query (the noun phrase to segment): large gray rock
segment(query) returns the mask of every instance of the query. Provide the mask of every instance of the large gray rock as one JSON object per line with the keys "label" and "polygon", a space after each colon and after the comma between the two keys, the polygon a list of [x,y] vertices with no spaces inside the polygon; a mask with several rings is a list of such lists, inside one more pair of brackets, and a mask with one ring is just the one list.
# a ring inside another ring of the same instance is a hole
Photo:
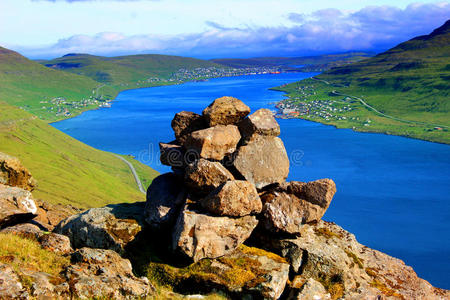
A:
{"label": "large gray rock", "polygon": [[367,247],[358,243],[353,235],[335,224],[320,220],[315,224],[305,224],[300,237],[280,240],[260,236],[261,242],[267,247],[286,258],[290,262],[293,274],[297,273],[304,278],[310,278],[327,284],[333,298],[355,299],[383,297],[388,295],[397,299],[447,299],[450,295],[450,291],[446,291],[433,287],[426,281],[418,277],[411,267],[405,265],[402,261]]}
{"label": "large gray rock", "polygon": [[155,229],[160,229],[165,226],[170,225],[175,221],[181,208],[185,202],[186,194],[184,189],[182,177],[179,176],[174,173],[166,173],[155,178],[152,182],[147,191],[147,199],[145,207],[145,222]]}
{"label": "large gray rock", "polygon": [[63,274],[66,279],[71,282],[70,291],[73,297],[78,298],[138,299],[144,299],[151,296],[155,290],[146,277],[138,278],[133,275],[130,261],[122,258],[115,252],[110,250],[98,249],[82,248],[72,254],[72,261],[73,265],[67,267]]}
{"label": "large gray rock", "polygon": [[186,204],[178,219],[173,232],[172,248],[184,254],[188,257],[195,261],[205,258],[216,258],[230,253],[240,245],[248,238],[258,222],[255,216],[247,216],[239,218],[219,217],[215,217],[199,213],[194,210],[189,208]]}
{"label": "large gray rock", "polygon": [[0,184],[0,229],[20,223],[23,223],[32,219],[36,216],[37,208],[35,203],[30,192],[21,188],[8,186]]}
{"label": "large gray rock", "polygon": [[6,264],[0,263],[0,299],[28,299],[29,297],[28,293],[20,281],[18,276],[15,272],[12,267]]}
{"label": "large gray rock", "polygon": [[17,158],[0,152],[0,184],[3,184],[11,186],[15,186],[32,192],[36,185],[36,182],[29,171],[25,168]]}
{"label": "large gray rock", "polygon": [[100,208],[93,208],[79,214],[70,217],[64,220],[55,227],[54,232],[68,236],[70,239],[72,247],[76,248],[88,247],[106,249],[110,249],[120,253],[124,253],[124,248],[129,242],[133,241],[144,225],[144,202],[129,204],[120,204],[110,205]]}
{"label": "large gray rock", "polygon": [[218,126],[196,131],[191,133],[186,140],[185,147],[189,153],[192,152],[202,158],[216,160],[222,160],[225,156],[234,152],[241,137],[237,126],[231,125],[223,126],[225,125],[218,125]]}
{"label": "large gray rock", "polygon": [[268,193],[263,196],[263,201],[265,202],[262,213],[262,223],[267,230],[275,233],[282,232],[280,233],[296,234],[300,233],[304,224],[310,222],[320,220],[326,210],[326,209],[302,199],[298,198],[294,195],[283,192],[274,192],[272,193]]}
{"label": "large gray rock", "polygon": [[210,127],[218,125],[225,125],[236,124],[244,118],[250,113],[250,108],[238,99],[233,97],[226,96],[224,97],[218,98],[211,103],[208,107],[203,110],[203,115],[208,123]]}
{"label": "large gray rock", "polygon": [[206,122],[203,116],[197,114],[192,112],[187,111],[183,111],[176,114],[171,122],[171,126],[174,132],[176,139],[180,144],[184,144],[185,141],[188,135],[194,131],[205,129],[207,126]]}
{"label": "large gray rock", "polygon": [[205,159],[200,159],[195,162],[188,165],[185,171],[185,183],[191,193],[198,195],[203,196],[207,195],[222,184],[230,180],[234,180],[233,175],[219,162],[212,162]]}
{"label": "large gray rock", "polygon": [[223,216],[228,216],[237,217],[260,213],[262,209],[262,202],[254,185],[247,181],[233,180],[226,182],[200,201],[202,207],[210,213],[214,215]]}
{"label": "large gray rock", "polygon": [[288,175],[289,171],[289,161],[283,142],[278,137],[264,136],[257,136],[255,139],[240,147],[234,158],[233,164],[237,171],[247,180],[253,183],[259,189],[271,184],[284,182]]}
{"label": "large gray rock", "polygon": [[280,127],[274,117],[272,112],[267,109],[260,109],[255,112],[243,120],[239,123],[239,127],[241,134],[244,139],[249,140],[256,135],[276,136],[280,136]]}

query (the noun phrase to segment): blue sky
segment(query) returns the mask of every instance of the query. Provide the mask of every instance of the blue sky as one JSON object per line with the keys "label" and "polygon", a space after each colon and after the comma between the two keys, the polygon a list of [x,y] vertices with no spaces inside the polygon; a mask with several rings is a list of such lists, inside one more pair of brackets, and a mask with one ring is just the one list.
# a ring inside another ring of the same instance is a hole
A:
{"label": "blue sky", "polygon": [[428,1],[414,2],[406,0],[320,0],[230,0],[224,1],[196,0],[8,0],[0,0],[0,45],[17,51],[29,57],[55,57],[71,52],[79,52],[103,55],[146,53],[163,53],[207,58],[218,57],[291,56],[341,52],[355,50],[382,51],[414,36],[428,33],[450,18],[450,3],[446,1]]}

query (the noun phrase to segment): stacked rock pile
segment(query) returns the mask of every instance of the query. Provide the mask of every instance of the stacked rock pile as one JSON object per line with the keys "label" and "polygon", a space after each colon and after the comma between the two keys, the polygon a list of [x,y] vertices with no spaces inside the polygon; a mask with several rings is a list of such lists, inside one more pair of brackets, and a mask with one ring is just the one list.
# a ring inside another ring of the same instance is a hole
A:
{"label": "stacked rock pile", "polygon": [[173,172],[164,174],[155,179],[148,190],[145,214],[147,223],[155,229],[169,229],[172,233],[172,248],[196,262],[204,258],[216,258],[231,253],[248,238],[259,223],[259,228],[270,233],[295,235],[300,233],[304,224],[320,220],[328,207],[336,190],[334,182],[328,178],[307,183],[299,182],[285,182],[289,172],[289,159],[283,143],[279,137],[280,127],[270,110],[260,109],[250,115],[250,108],[241,101],[232,97],[223,97],[217,99],[204,109],[202,115],[185,111],[176,114],[171,124],[176,138],[172,143],[160,143],[161,163],[172,167]]}

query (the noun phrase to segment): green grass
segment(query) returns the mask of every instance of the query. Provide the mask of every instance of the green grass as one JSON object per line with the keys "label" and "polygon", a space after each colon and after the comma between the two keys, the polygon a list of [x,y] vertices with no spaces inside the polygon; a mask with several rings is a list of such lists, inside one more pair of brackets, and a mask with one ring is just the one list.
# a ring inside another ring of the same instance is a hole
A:
{"label": "green grass", "polygon": [[[71,204],[80,208],[97,207],[113,203],[145,201],[145,195],[140,192],[129,168],[124,162],[110,153],[98,150],[84,144],[68,136],[30,114],[0,101],[0,151],[19,158],[37,180],[39,185],[33,193],[34,197],[52,203]],[[140,176],[147,185],[157,173],[153,169],[134,160],[127,158],[136,168]]]}
{"label": "green grass", "polygon": [[151,183],[153,179],[154,178],[160,174],[156,170],[150,169],[147,165],[143,164],[129,155],[119,155],[121,156],[131,163],[135,169],[139,177],[144,188],[145,189],[147,189]]}
{"label": "green grass", "polygon": [[[309,115],[301,117],[306,119],[332,125],[341,128],[352,128],[359,131],[379,132],[450,144],[450,135],[448,131],[450,127],[450,87],[449,83],[450,75],[450,22],[427,36],[423,36],[410,40],[372,58],[346,66],[335,68],[323,73],[316,77],[319,81],[310,79],[276,88],[286,92],[293,103],[305,103],[318,100],[336,100],[335,106],[344,105],[351,105],[352,110],[336,115],[345,116],[347,120],[327,120]],[[388,117],[382,115],[363,105],[355,98],[361,98],[368,104]],[[349,95],[353,97],[348,98],[342,95]],[[441,126],[442,130],[434,129]],[[302,93],[307,91],[306,95]]]}

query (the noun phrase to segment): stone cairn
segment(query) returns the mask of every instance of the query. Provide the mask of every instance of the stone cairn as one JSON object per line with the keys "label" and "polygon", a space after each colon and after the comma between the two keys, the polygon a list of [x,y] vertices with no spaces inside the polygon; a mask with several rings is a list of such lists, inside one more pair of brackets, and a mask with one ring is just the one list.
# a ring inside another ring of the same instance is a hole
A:
{"label": "stone cairn", "polygon": [[164,165],[171,166],[173,171],[157,177],[148,189],[145,213],[146,222],[155,230],[169,230],[172,234],[172,249],[196,262],[204,258],[217,258],[231,253],[239,246],[248,239],[258,224],[261,230],[274,235],[299,235],[304,224],[320,220],[328,207],[336,191],[335,183],[328,178],[306,183],[300,182],[285,182],[289,172],[289,159],[283,143],[279,137],[280,127],[270,110],[260,109],[250,115],[250,108],[241,101],[232,97],[223,97],[217,99],[204,109],[202,115],[185,111],[176,114],[171,123],[176,139],[169,143],[160,143],[161,161]]}

